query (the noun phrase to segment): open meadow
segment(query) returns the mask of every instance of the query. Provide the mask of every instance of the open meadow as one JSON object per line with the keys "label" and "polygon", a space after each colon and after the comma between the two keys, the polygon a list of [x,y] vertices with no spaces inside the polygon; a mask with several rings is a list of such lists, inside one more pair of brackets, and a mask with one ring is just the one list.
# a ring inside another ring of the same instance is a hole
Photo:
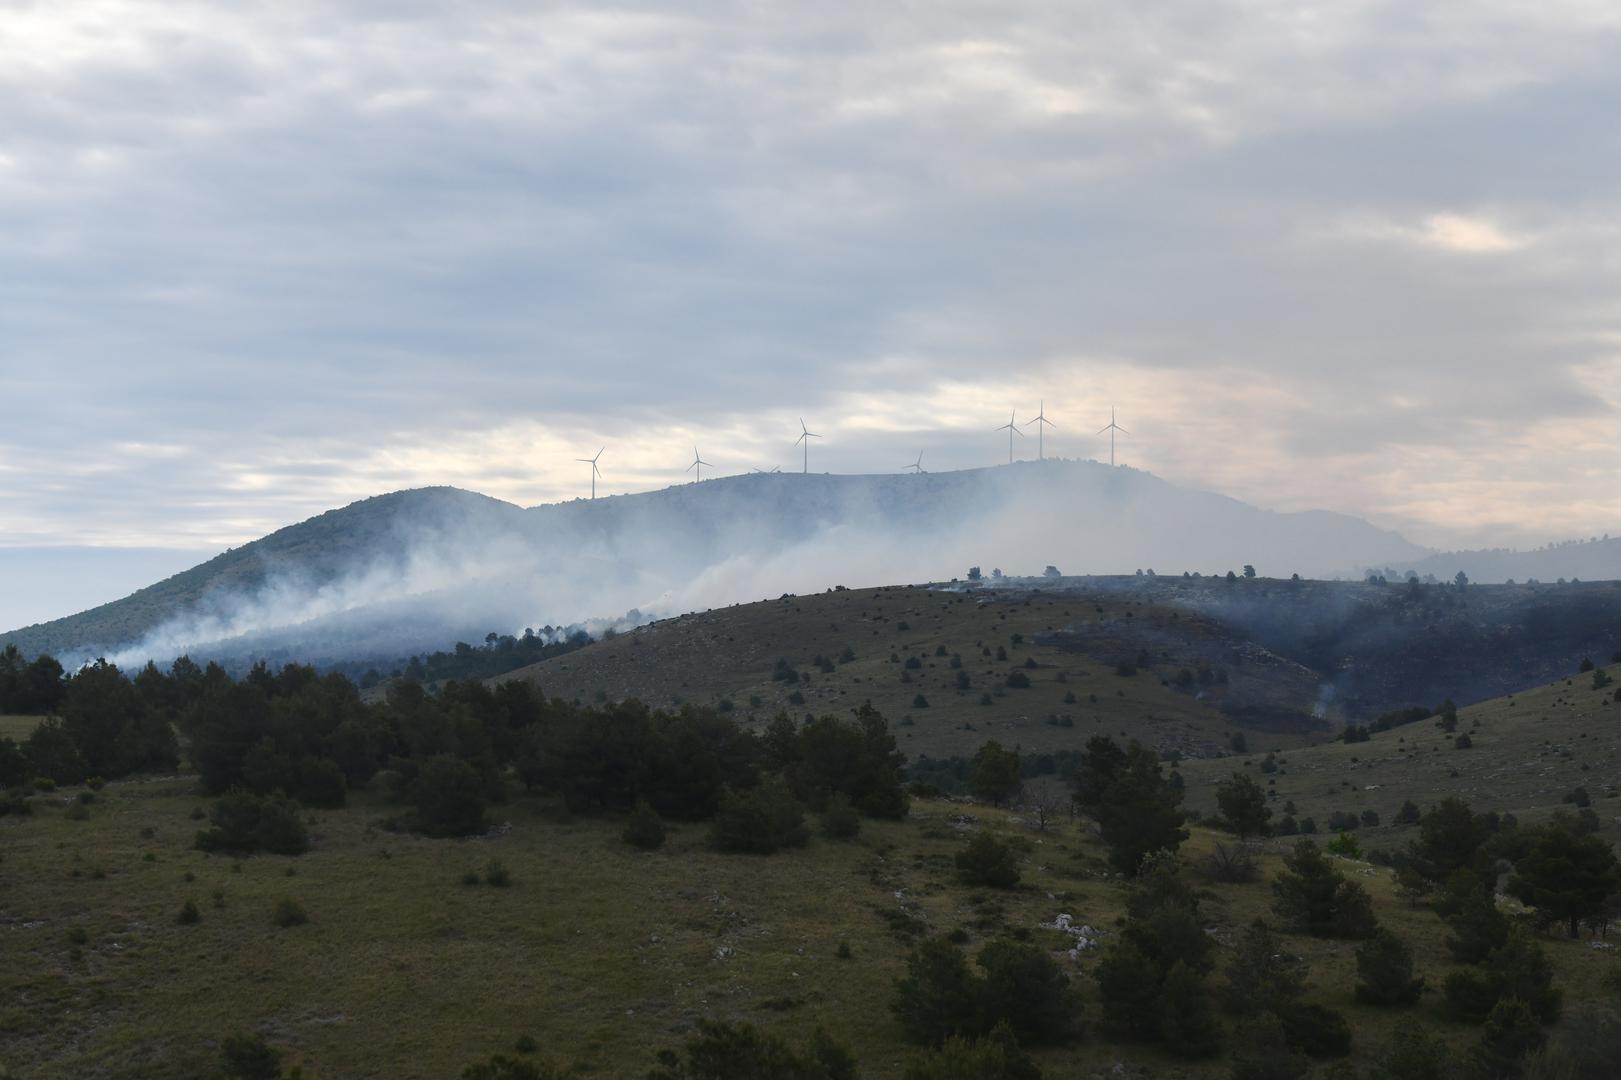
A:
{"label": "open meadow", "polygon": [[[496,809],[497,828],[469,840],[426,839],[378,829],[384,808],[361,795],[346,809],[311,813],[312,850],[300,857],[207,855],[191,846],[202,801],[185,776],[112,783],[85,804],[74,789],[36,797],[33,815],[0,818],[0,1055],[18,1078],[179,1078],[211,1075],[225,1034],[256,1030],[320,1078],[455,1077],[462,1066],[533,1036],[542,1055],[591,1076],[639,1076],[702,1017],[746,1020],[800,1042],[820,1025],[851,1049],[867,1077],[897,1077],[914,1050],[888,1008],[910,947],[924,935],[956,934],[970,952],[1000,934],[1037,942],[1052,952],[1081,989],[1089,1017],[1099,1013],[1093,972],[1102,948],[1069,955],[1072,939],[1047,925],[1063,912],[1096,929],[1104,950],[1112,943],[1128,894],[1088,827],[1066,816],[1043,832],[1015,812],[942,800],[917,800],[905,821],[868,821],[854,841],[813,840],[808,847],[767,857],[719,854],[704,846],[702,826],[677,827],[663,850],[642,853],[619,840],[620,819],[567,817],[548,801],[519,800]],[[1401,1017],[1415,1016],[1461,1046],[1475,1031],[1443,1021],[1433,991],[1411,1015],[1356,1003],[1353,943],[1291,936],[1287,944],[1311,962],[1311,999],[1346,1013],[1354,1030],[1353,1061],[1371,1062]],[[1280,841],[1272,841],[1257,884],[1205,883],[1196,868],[1220,835],[1197,830],[1184,849],[1184,878],[1202,889],[1207,932],[1220,943],[1219,971],[1239,930],[1267,910]],[[1219,1077],[1225,1064],[1178,1061],[1150,1047],[1104,1040],[1092,1023],[1081,1041],[1033,1050],[1048,1076],[1089,1076],[1121,1062],[1155,1076]],[[1395,894],[1390,870],[1344,861],[1341,868],[1369,889],[1379,921],[1407,940],[1433,990],[1451,968],[1439,919]],[[1583,941],[1543,940],[1571,1002],[1601,998],[1621,961]],[[1024,880],[1012,891],[960,885],[952,858],[981,830],[1014,846]],[[462,882],[499,861],[511,875],[506,887]],[[280,901],[298,904],[309,921],[282,928],[272,917]],[[178,913],[192,900],[201,919],[182,925]]]}

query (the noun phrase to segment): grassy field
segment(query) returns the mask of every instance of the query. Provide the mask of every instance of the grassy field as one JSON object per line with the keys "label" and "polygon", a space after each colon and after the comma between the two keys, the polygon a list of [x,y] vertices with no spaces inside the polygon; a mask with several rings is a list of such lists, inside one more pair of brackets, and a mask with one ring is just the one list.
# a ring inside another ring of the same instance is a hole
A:
{"label": "grassy field", "polygon": [[[549,695],[585,702],[636,697],[656,706],[731,703],[740,722],[762,724],[778,711],[843,715],[869,699],[894,724],[900,748],[910,756],[970,755],[988,738],[1029,751],[1076,749],[1095,733],[1133,736],[1155,746],[1208,754],[1224,747],[1235,725],[1212,705],[1216,691],[1200,699],[1164,684],[1148,670],[1129,678],[1116,675],[1117,662],[1138,652],[1137,625],[1158,618],[1178,620],[1184,638],[1196,639],[1216,632],[1197,620],[1115,595],[1033,594],[976,596],[915,586],[829,592],[743,605],[665,620],[501,677],[531,679]],[[792,685],[771,678],[781,658],[809,677]],[[1043,639],[1072,624],[1091,630],[1082,641]],[[1315,680],[1300,672],[1297,691],[1309,702],[1316,694]],[[970,687],[959,690],[951,656],[960,654]],[[1291,747],[1314,741],[1311,734],[1269,736]],[[1027,689],[1005,688],[1012,671],[1029,677]],[[820,655],[836,663],[825,673],[811,664]],[[789,700],[796,691],[804,696],[803,705]],[[838,663],[847,648],[854,659]],[[1279,686],[1290,681],[1274,670]]]}
{"label": "grassy field", "polygon": [[[1063,911],[1110,934],[1125,895],[1081,825],[1066,821],[1041,834],[1015,814],[943,801],[918,802],[906,822],[868,824],[855,842],[814,841],[807,849],[761,859],[706,851],[699,826],[678,827],[665,851],[640,853],[620,842],[615,820],[561,819],[548,805],[526,801],[499,808],[505,824],[488,838],[431,841],[377,830],[384,808],[367,802],[313,816],[314,850],[302,857],[215,858],[191,849],[198,800],[187,777],[108,785],[80,821],[66,815],[76,792],[38,796],[33,816],[0,818],[0,1056],[16,1076],[160,1078],[205,1076],[223,1034],[256,1029],[326,1078],[443,1077],[530,1034],[552,1058],[595,1076],[638,1076],[701,1015],[745,1019],[799,1038],[821,1024],[853,1049],[867,1077],[896,1077],[910,1052],[887,1007],[912,935],[967,928],[974,948],[988,936],[1007,931],[1062,949],[1063,936],[1040,926]],[[1350,1015],[1361,1060],[1379,1049],[1398,1017],[1354,1003],[1351,944],[1293,939],[1313,964],[1314,998]],[[1122,1062],[1168,1076],[1217,1077],[1223,1065],[1174,1063],[1150,1048],[1105,1042],[1090,1032],[1086,1040],[1037,1054],[1050,1076],[1086,1075]],[[1014,892],[971,891],[956,883],[950,858],[974,829],[995,830],[1022,849],[1025,883]],[[1388,871],[1346,863],[1374,895],[1380,919],[1412,942],[1433,987],[1448,970],[1438,919],[1395,898]],[[1211,933],[1226,944],[1270,902],[1263,883],[1209,886]],[[1546,941],[1572,1001],[1600,994],[1600,979],[1621,961],[1576,942]],[[495,858],[511,869],[510,888],[459,883]],[[1069,964],[1095,1017],[1094,952]],[[271,909],[285,897],[304,906],[308,925],[274,927]],[[1440,1024],[1433,994],[1416,1014],[1461,1041],[1474,1033]],[[180,926],[175,916],[189,898],[202,910],[200,923]],[[1190,860],[1214,839],[1196,830]]]}
{"label": "grassy field", "polygon": [[11,715],[0,715],[0,737],[9,737],[20,742],[28,737],[44,718],[39,716]]}
{"label": "grassy field", "polygon": [[[1363,847],[1405,846],[1407,830],[1394,828],[1392,820],[1405,799],[1425,808],[1452,794],[1463,798],[1479,809],[1513,813],[1530,823],[1560,808],[1575,809],[1561,800],[1574,788],[1585,787],[1609,840],[1621,840],[1621,706],[1613,702],[1614,685],[1597,691],[1588,672],[1507,697],[1460,709],[1456,734],[1444,734],[1437,721],[1425,721],[1374,734],[1369,741],[1349,744],[1338,742],[1293,750],[1252,738],[1249,757],[1184,762],[1179,766],[1187,784],[1186,806],[1209,813],[1215,811],[1215,785],[1240,770],[1275,789],[1274,815],[1288,800],[1297,804],[1297,816],[1313,816],[1321,829],[1332,812],[1374,810],[1381,816],[1381,827],[1363,833]],[[1267,749],[1279,748],[1277,771],[1269,775],[1260,771]],[[1456,750],[1454,738],[1467,732],[1472,746]],[[1621,684],[1621,664],[1604,669]]]}

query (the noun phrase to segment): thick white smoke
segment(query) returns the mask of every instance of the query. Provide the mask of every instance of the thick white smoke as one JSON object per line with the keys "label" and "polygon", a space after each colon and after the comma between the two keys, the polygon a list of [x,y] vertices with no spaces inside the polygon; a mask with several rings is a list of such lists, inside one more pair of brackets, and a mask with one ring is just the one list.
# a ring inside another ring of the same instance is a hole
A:
{"label": "thick white smoke", "polygon": [[650,493],[522,510],[463,492],[404,492],[321,517],[320,544],[303,541],[297,528],[263,541],[257,572],[212,589],[131,642],[83,642],[127,664],[180,655],[272,654],[316,660],[395,657],[546,624],[600,629],[640,617],[659,617],[795,592],[960,578],[971,564],[1036,575],[1051,563],[1067,574],[1129,573],[1140,568],[1221,572],[1251,563],[1267,574],[1325,574],[1351,565],[1415,558],[1424,552],[1359,521],[1331,514],[1273,514],[1221,497],[1178,489],[1146,474],[1089,463],[1052,462],[936,475],[848,477],[776,475],[732,477]]}

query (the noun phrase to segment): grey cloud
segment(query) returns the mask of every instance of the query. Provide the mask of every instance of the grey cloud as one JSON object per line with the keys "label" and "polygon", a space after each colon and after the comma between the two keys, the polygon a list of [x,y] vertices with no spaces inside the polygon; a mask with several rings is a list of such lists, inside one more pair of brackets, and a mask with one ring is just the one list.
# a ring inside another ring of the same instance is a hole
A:
{"label": "grey cloud", "polygon": [[[1621,80],[1600,65],[1617,40],[1613,20],[1556,5],[1527,15],[1453,5],[1445,18],[1383,5],[1324,5],[1310,18],[1274,17],[1252,5],[935,6],[872,12],[724,4],[601,7],[288,3],[256,12],[203,5],[104,4],[105,39],[86,53],[47,50],[0,78],[8,100],[0,177],[0,374],[0,460],[13,537],[65,542],[77,528],[219,537],[389,486],[441,480],[369,457],[528,419],[583,436],[685,422],[740,428],[738,459],[775,453],[762,413],[830,412],[850,393],[924,399],[945,380],[999,384],[1073,372],[1089,358],[1110,357],[1170,383],[1222,367],[1239,373],[1233,401],[1212,386],[1209,412],[1246,418],[1245,388],[1287,379],[1305,400],[1268,418],[1283,452],[1323,462],[1404,444],[1469,447],[1525,412],[1586,419],[1605,411],[1570,370],[1600,357],[1621,269],[1562,220],[1621,220],[1612,182],[1621,146],[1608,134]],[[1362,212],[1403,220],[1482,209],[1553,229],[1544,245],[1503,257],[1459,259],[1387,245],[1304,239],[1319,224]],[[852,436],[824,450],[828,468],[880,467],[928,442],[940,465],[983,461],[975,432]],[[176,442],[179,459],[117,461],[117,441]],[[512,486],[525,463],[493,459],[470,473]],[[1383,399],[1399,391],[1417,405],[1391,417]],[[1189,456],[1161,460],[1205,480]]]}

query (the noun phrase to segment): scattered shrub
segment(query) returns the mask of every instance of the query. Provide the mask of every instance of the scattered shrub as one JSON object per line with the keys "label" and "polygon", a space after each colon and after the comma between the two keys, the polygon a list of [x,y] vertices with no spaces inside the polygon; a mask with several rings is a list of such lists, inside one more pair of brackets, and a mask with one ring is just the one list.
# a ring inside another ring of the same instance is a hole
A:
{"label": "scattered shrub", "polygon": [[723,798],[710,830],[710,844],[719,851],[770,854],[784,847],[804,846],[809,837],[802,807],[782,781],[773,778],[746,792],[728,792]]}
{"label": "scattered shrub", "polygon": [[[775,1035],[763,1032],[747,1023],[730,1023],[699,1018],[696,1033],[687,1040],[681,1052],[666,1049],[658,1054],[658,1065],[647,1074],[647,1080],[729,1080],[734,1077],[764,1080],[856,1080],[855,1063],[849,1052],[818,1028],[805,1049],[797,1050]],[[473,1077],[464,1072],[464,1080],[563,1080],[562,1075],[547,1071],[533,1077],[494,1073]]]}
{"label": "scattered shrub", "polygon": [[1326,843],[1325,848],[1330,854],[1346,858],[1353,859],[1360,858],[1362,851],[1358,840],[1351,832],[1341,832]]}
{"label": "scattered shrub", "polygon": [[847,796],[842,793],[837,793],[830,799],[827,807],[820,816],[820,827],[823,835],[837,839],[849,839],[858,835],[861,827],[861,816]]}
{"label": "scattered shrub", "polygon": [[1293,854],[1285,859],[1285,870],[1273,881],[1274,910],[1287,925],[1319,937],[1366,938],[1377,929],[1370,898],[1361,884],[1348,880],[1331,865],[1314,842],[1303,839],[1296,843]]}
{"label": "scattered shrub", "polygon": [[1312,1004],[1298,1004],[1282,1011],[1280,1017],[1288,1044],[1313,1058],[1333,1058],[1349,1055],[1352,1038],[1351,1026],[1343,1015],[1322,1005]]}
{"label": "scattered shrub", "polygon": [[627,843],[642,850],[656,850],[662,846],[666,838],[666,828],[662,820],[650,803],[644,799],[637,802],[620,837]]}
{"label": "scattered shrub", "polygon": [[177,916],[177,922],[181,925],[192,925],[201,921],[201,914],[194,900],[189,899],[184,902]]}
{"label": "scattered shrub", "polygon": [[283,898],[278,900],[273,910],[272,921],[275,926],[286,928],[302,925],[308,922],[308,916],[302,906],[290,898]]}
{"label": "scattered shrub", "polygon": [[1387,1006],[1408,1006],[1416,1003],[1424,987],[1424,978],[1415,976],[1411,950],[1399,937],[1389,930],[1381,929],[1355,951],[1359,981],[1355,993],[1358,1000],[1371,1004]]}
{"label": "scattered shrub", "polygon": [[901,1080],[1041,1080],[1041,1070],[1020,1046],[1016,1034],[1006,1022],[999,1024],[983,1037],[977,1040],[955,1036],[947,1038],[939,1048],[909,1062]]}
{"label": "scattered shrub", "polygon": [[954,861],[960,878],[966,885],[1010,889],[1017,885],[1020,875],[1016,855],[1010,847],[986,833],[981,832],[972,837],[964,850],[957,854]]}
{"label": "scattered shrub", "polygon": [[275,854],[300,855],[308,849],[308,834],[297,804],[280,797],[263,797],[239,790],[217,800],[210,812],[212,827],[197,834],[195,846],[201,850],[246,853],[262,850]]}
{"label": "scattered shrub", "polygon": [[270,1047],[261,1034],[236,1033],[225,1038],[221,1046],[221,1058],[225,1074],[235,1080],[277,1080],[281,1075],[281,1052]]}

